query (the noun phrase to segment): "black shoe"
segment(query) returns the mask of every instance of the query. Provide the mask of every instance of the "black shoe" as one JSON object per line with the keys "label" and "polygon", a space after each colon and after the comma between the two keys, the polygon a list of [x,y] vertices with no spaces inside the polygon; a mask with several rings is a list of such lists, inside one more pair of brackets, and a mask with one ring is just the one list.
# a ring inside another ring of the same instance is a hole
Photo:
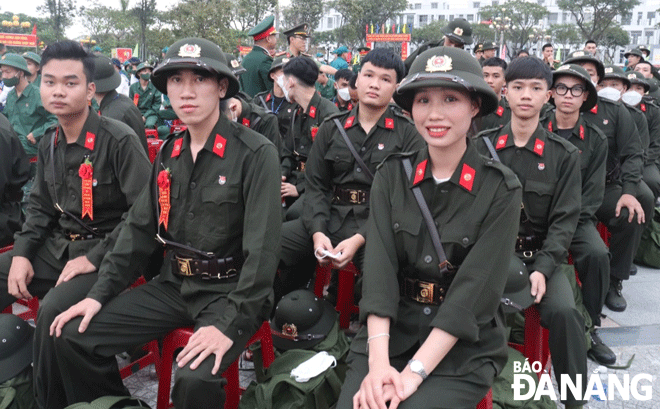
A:
{"label": "black shoe", "polygon": [[629,273],[631,276],[636,275],[638,270],[636,265],[634,264],[632,264],[631,268]]}
{"label": "black shoe", "polygon": [[592,344],[587,354],[589,358],[601,365],[612,365],[616,363],[616,356],[612,350],[603,343],[595,328],[590,334]]}
{"label": "black shoe", "polygon": [[625,310],[628,304],[622,294],[622,280],[610,276],[610,286],[608,292],[606,296],[605,305],[611,310],[617,312],[621,312]]}

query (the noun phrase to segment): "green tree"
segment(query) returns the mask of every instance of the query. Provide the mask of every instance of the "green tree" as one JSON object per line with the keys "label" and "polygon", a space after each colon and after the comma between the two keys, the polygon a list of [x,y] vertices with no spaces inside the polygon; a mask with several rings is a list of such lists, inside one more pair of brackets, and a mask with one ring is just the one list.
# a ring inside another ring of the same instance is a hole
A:
{"label": "green tree", "polygon": [[85,8],[81,13],[82,23],[91,39],[96,40],[99,45],[103,48],[104,52],[109,52],[111,48],[130,45],[132,48],[138,39],[135,29],[138,25],[136,17],[132,13],[128,13],[119,9],[114,9],[94,2],[91,7]]}
{"label": "green tree", "polygon": [[140,45],[139,49],[140,59],[144,61],[146,54],[147,43],[146,39],[147,31],[150,25],[154,23],[157,14],[156,5],[156,0],[138,0],[137,6],[132,9],[132,13],[137,19],[139,30],[139,40]]}
{"label": "green tree", "polygon": [[75,0],[45,0],[42,5],[37,7],[37,10],[42,14],[46,14],[46,23],[52,31],[55,40],[58,41],[65,38],[65,31],[72,23],[77,11]]}
{"label": "green tree", "polygon": [[570,12],[575,19],[575,23],[581,32],[583,38],[595,40],[597,44],[601,44],[604,37],[609,28],[618,26],[616,18],[632,11],[635,6],[641,4],[640,0],[558,0],[557,5],[564,11]]}
{"label": "green tree", "polygon": [[183,0],[168,12],[167,22],[171,25],[173,37],[179,39],[187,37],[196,37],[205,38],[216,43],[222,47],[224,51],[231,52],[235,49],[238,43],[236,32],[230,28],[231,11],[232,5],[231,0]]}
{"label": "green tree", "polygon": [[478,43],[482,43],[486,41],[492,41],[496,38],[497,32],[487,24],[478,23],[472,26],[473,30],[472,32],[473,42],[473,47]]}
{"label": "green tree", "polygon": [[235,0],[231,13],[232,19],[229,21],[232,23],[232,27],[239,31],[245,31],[257,25],[261,21],[277,7],[277,0]]}
{"label": "green tree", "polygon": [[[483,20],[492,20],[497,17],[509,19],[509,28],[504,30],[504,38],[509,45],[509,57],[513,57],[512,53],[525,47],[530,41],[529,35],[533,33],[535,28],[539,23],[549,12],[547,8],[541,5],[521,0],[513,0],[497,6],[487,6],[479,9]],[[498,37],[502,34],[498,33]]]}
{"label": "green tree", "polygon": [[612,26],[607,29],[604,33],[598,44],[602,45],[606,47],[606,53],[605,58],[607,62],[612,63],[614,60],[615,54],[617,47],[623,47],[631,43],[629,33],[618,26]]}
{"label": "green tree", "polygon": [[344,36],[356,30],[358,37],[358,41],[364,41],[366,35],[365,28],[369,23],[378,24],[384,24],[390,19],[394,19],[407,7],[407,0],[365,0],[357,2],[353,0],[335,0],[329,4],[334,9],[342,16],[342,22],[340,26],[338,41],[341,43],[345,42]]}
{"label": "green tree", "polygon": [[430,41],[436,41],[444,37],[442,30],[442,28],[446,26],[447,22],[443,20],[437,20],[432,22],[421,28],[416,29],[412,31],[411,38],[411,43],[416,45],[420,45],[426,43]]}
{"label": "green tree", "polygon": [[323,4],[322,0],[292,0],[288,8],[283,9],[283,21],[280,27],[292,27],[307,22],[312,30],[318,27],[320,21],[323,14]]}
{"label": "green tree", "polygon": [[564,45],[564,44],[573,47],[578,47],[583,40],[580,32],[576,28],[573,24],[554,24],[549,29],[548,33],[555,42]]}

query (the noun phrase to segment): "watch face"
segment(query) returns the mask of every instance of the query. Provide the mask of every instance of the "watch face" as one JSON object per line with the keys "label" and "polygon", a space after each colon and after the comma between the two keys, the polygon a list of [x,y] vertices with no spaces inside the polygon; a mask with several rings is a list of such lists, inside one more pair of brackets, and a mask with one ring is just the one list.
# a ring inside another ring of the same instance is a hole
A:
{"label": "watch face", "polygon": [[415,372],[419,372],[424,370],[423,365],[420,361],[414,360],[410,362],[410,365],[411,371]]}

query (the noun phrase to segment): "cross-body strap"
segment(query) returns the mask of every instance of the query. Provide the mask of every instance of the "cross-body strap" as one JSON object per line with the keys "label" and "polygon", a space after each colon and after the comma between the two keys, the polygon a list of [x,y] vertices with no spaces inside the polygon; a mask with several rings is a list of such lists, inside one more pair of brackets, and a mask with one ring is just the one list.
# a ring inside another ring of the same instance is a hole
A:
{"label": "cross-body strap", "polygon": [[373,173],[369,169],[357,152],[345,131],[340,121],[335,117],[334,122],[348,147],[350,151],[358,163],[373,182],[374,177]]}
{"label": "cross-body strap", "polygon": [[[441,274],[449,273],[449,269],[452,268],[451,263],[448,261],[442,245],[438,231],[427,204],[419,187],[417,186],[412,189],[414,195],[430,233],[433,245],[439,257],[439,266]],[[404,158],[402,162],[407,176],[409,180],[413,174],[411,162],[409,158]]]}
{"label": "cross-body strap", "polygon": [[485,143],[488,149],[491,154],[492,158],[498,162],[502,162],[501,161],[492,143],[488,137],[487,136],[483,136],[484,143]]}

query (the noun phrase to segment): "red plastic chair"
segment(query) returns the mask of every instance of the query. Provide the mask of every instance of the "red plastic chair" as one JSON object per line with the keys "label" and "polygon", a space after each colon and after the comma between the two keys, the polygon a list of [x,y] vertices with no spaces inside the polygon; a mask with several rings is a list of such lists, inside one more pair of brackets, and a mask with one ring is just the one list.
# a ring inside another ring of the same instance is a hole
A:
{"label": "red plastic chair", "polygon": [[149,155],[149,159],[152,164],[154,162],[160,148],[164,141],[157,138],[148,138],[147,140]]}
{"label": "red plastic chair", "polygon": [[[350,326],[350,318],[353,313],[359,313],[359,308],[354,302],[354,289],[355,277],[360,274],[357,268],[352,262],[338,272],[338,285],[337,302],[335,308],[339,313],[339,318],[340,328],[345,329]],[[314,292],[317,297],[323,297],[323,292],[324,288],[329,282],[332,269],[330,265],[325,266],[321,266],[317,264],[315,284]]]}
{"label": "red plastic chair", "polygon": [[146,129],[145,132],[147,138],[158,138],[158,133],[157,129]]}
{"label": "red plastic chair", "polygon": [[[170,395],[172,368],[174,353],[176,349],[184,347],[193,333],[192,327],[177,329],[169,333],[165,338],[163,344],[163,352],[158,375],[159,382],[158,387],[157,409],[164,409],[172,407],[170,401]],[[227,384],[225,388],[226,395],[225,408],[230,409],[234,409],[238,407],[240,396],[243,391],[240,387],[239,378],[238,359],[221,375],[227,379]],[[263,366],[266,369],[275,359],[270,326],[268,321],[264,321],[261,327],[250,339],[247,344],[248,346],[257,341],[261,341]]]}
{"label": "red plastic chair", "polygon": [[549,331],[541,326],[539,313],[535,305],[533,305],[525,310],[524,344],[520,344],[509,342],[508,345],[517,350],[525,356],[529,360],[530,364],[537,361],[542,363],[541,369],[537,374],[539,377],[543,371],[550,363],[550,354],[548,342],[549,336]]}
{"label": "red plastic chair", "polygon": [[[28,308],[26,312],[15,314],[22,319],[28,321],[26,320],[32,319],[36,321],[37,314],[39,306],[39,301],[37,297],[33,297],[32,299],[28,300],[18,300],[15,302]],[[13,249],[13,244],[0,248],[0,254],[5,253]],[[10,305],[1,312],[12,314],[13,312],[13,305]]]}
{"label": "red plastic chair", "polygon": [[482,401],[478,404],[476,409],[493,409],[492,393],[492,389],[490,389],[486,396],[482,399]]}

